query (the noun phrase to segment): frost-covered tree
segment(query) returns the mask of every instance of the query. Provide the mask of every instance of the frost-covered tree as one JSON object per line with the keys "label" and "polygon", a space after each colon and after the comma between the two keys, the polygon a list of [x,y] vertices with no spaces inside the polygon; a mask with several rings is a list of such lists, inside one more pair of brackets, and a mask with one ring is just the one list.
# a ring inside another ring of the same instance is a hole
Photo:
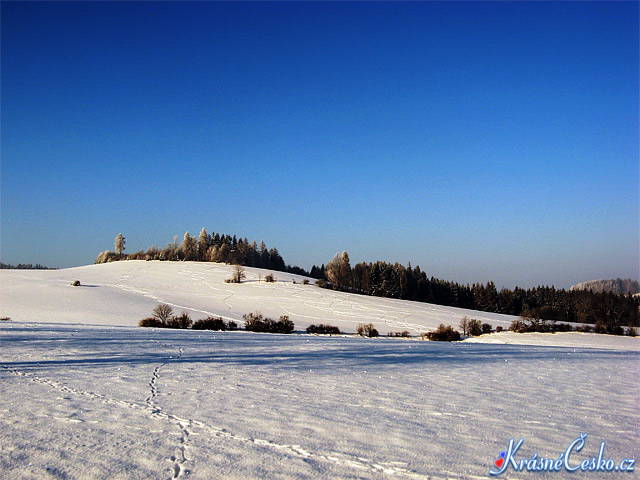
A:
{"label": "frost-covered tree", "polygon": [[118,255],[122,255],[122,254],[125,249],[125,238],[122,233],[120,233],[116,236],[115,241],[115,251]]}
{"label": "frost-covered tree", "polygon": [[206,261],[215,262],[217,261],[218,250],[218,246],[217,245],[213,245],[207,250],[206,259]]}
{"label": "frost-covered tree", "polygon": [[205,228],[203,227],[199,235],[198,244],[197,243],[198,259],[201,260],[206,260],[206,255],[210,245],[210,238]]}
{"label": "frost-covered tree", "polygon": [[225,243],[223,243],[218,250],[216,257],[216,262],[225,263],[229,263],[231,251],[229,246]]}
{"label": "frost-covered tree", "polygon": [[182,252],[184,260],[193,260],[196,255],[196,242],[195,238],[191,237],[188,231],[184,235],[183,241],[180,248]]}
{"label": "frost-covered tree", "polygon": [[326,271],[327,279],[333,284],[340,288],[350,288],[351,272],[350,260],[347,252],[346,251],[341,254],[336,254],[332,260],[327,264]]}

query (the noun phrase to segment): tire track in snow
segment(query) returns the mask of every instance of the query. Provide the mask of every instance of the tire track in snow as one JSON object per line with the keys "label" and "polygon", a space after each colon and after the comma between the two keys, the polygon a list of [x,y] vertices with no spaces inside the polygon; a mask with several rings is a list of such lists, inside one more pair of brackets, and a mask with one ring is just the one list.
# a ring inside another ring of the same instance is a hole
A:
{"label": "tire track in snow", "polygon": [[[432,475],[424,475],[400,466],[403,462],[377,462],[373,460],[349,455],[337,452],[317,453],[311,452],[296,444],[281,444],[274,441],[240,435],[230,432],[226,429],[198,420],[179,416],[166,411],[152,400],[157,396],[157,384],[160,368],[173,360],[171,359],[154,369],[151,379],[149,383],[151,391],[144,404],[115,399],[95,392],[80,390],[66,385],[60,382],[19,370],[0,364],[0,368],[12,374],[46,386],[52,387],[56,390],[132,410],[156,419],[161,419],[178,426],[181,435],[180,444],[176,451],[176,455],[171,456],[169,461],[173,462],[171,479],[176,479],[189,474],[190,470],[184,468],[183,464],[189,460],[186,455],[189,437],[193,433],[191,428],[199,428],[216,438],[222,438],[277,451],[303,460],[334,464],[340,466],[366,471],[409,478],[440,480]],[[180,359],[183,353],[180,348],[180,356],[172,361]],[[449,478],[456,478],[448,476],[441,479]]]}
{"label": "tire track in snow", "polygon": [[[159,303],[166,304],[177,309],[185,310],[189,310],[193,312],[198,312],[210,316],[220,317],[226,320],[230,320],[237,321],[237,318],[217,314],[217,313],[206,310],[183,305],[167,301],[156,295],[146,290],[137,289],[133,287],[115,284],[105,286],[112,286],[122,290],[134,293],[153,299]],[[225,302],[231,312],[231,305],[227,303],[225,298]],[[227,299],[232,297],[232,293]]]}
{"label": "tire track in snow", "polygon": [[189,276],[192,280],[203,283],[212,290],[216,291],[225,292],[229,292],[229,295],[222,299],[223,303],[227,306],[228,313],[232,311],[232,305],[227,301],[234,296],[234,291],[230,289],[224,288],[220,288],[216,286],[208,281],[202,276],[189,270],[186,266],[182,266],[178,274],[185,275]]}

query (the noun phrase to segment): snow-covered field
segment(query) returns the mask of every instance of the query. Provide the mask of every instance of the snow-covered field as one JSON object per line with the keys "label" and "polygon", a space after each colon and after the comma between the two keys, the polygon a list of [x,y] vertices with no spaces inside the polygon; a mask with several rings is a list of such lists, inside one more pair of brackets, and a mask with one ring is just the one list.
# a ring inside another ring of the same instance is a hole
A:
{"label": "snow-covered field", "polygon": [[[530,458],[533,453],[555,460],[581,432],[589,434],[583,451],[574,454],[574,464],[597,455],[601,442],[606,441],[605,458],[639,458],[640,339],[590,334],[495,334],[453,344],[388,338],[368,339],[344,336],[281,335],[137,328],[133,326],[161,300],[192,312],[195,318],[213,314],[238,321],[244,313],[258,310],[273,317],[289,313],[299,330],[311,323],[332,323],[352,332],[358,322],[371,321],[383,332],[408,328],[413,334],[443,323],[457,325],[463,314],[499,325],[508,325],[510,317],[416,303],[342,294],[302,285],[298,277],[277,273],[277,284],[257,283],[261,271],[248,269],[248,281],[241,285],[224,284],[231,267],[210,264],[125,262],[55,271],[0,271],[0,316],[11,316],[14,321],[0,323],[0,478],[23,479],[234,479],[487,478],[493,463],[510,439],[525,439],[517,458]],[[637,473],[568,472],[544,473],[508,471],[500,478],[635,478]],[[77,278],[85,287],[68,286]]]}

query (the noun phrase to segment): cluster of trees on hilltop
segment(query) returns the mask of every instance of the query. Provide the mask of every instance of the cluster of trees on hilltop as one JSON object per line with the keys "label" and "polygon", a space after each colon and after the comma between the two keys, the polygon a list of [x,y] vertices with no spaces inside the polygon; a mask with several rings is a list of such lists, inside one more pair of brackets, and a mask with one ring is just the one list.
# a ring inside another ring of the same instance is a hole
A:
{"label": "cluster of trees on hilltop", "polygon": [[382,262],[368,263],[362,262],[351,267],[347,251],[335,256],[326,266],[326,276],[330,287],[353,293],[418,301],[463,308],[514,315],[521,315],[525,313],[549,320],[595,324],[600,321],[609,326],[638,326],[638,312],[640,300],[630,295],[576,290],[571,291],[545,286],[527,289],[517,287],[513,290],[504,288],[499,291],[493,282],[482,284],[464,285],[427,276],[420,268]]}
{"label": "cluster of trees on hilltop", "polygon": [[234,235],[214,233],[208,234],[204,227],[197,238],[186,232],[181,243],[178,243],[178,236],[174,237],[174,242],[168,244],[165,248],[151,247],[145,251],[141,250],[135,253],[125,254],[125,237],[120,233],[115,240],[115,252],[106,251],[99,254],[95,263],[104,263],[121,260],[142,260],[218,262],[281,271],[316,278],[323,278],[325,266],[319,267],[313,266],[311,273],[297,266],[287,265],[275,246],[268,250],[263,240],[259,245],[255,241],[249,242],[247,238],[238,238]]}

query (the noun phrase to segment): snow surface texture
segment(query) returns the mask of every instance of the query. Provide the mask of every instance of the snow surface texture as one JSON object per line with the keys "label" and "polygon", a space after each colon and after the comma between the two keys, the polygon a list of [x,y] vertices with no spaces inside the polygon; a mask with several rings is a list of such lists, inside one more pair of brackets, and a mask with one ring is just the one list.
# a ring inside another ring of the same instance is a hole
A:
{"label": "snow surface texture", "polygon": [[[217,316],[243,324],[242,315],[258,311],[265,315],[276,319],[282,315],[289,315],[299,331],[312,324],[329,323],[354,334],[359,323],[373,323],[383,336],[389,331],[408,330],[413,336],[434,329],[441,323],[457,326],[464,315],[507,328],[515,317],[422,303],[350,294],[323,289],[312,284],[303,286],[304,277],[254,268],[246,268],[247,279],[241,284],[228,284],[224,281],[232,276],[233,267],[224,264],[189,262],[124,261],[58,270],[31,271],[25,270],[0,270],[0,315],[8,316],[17,321],[38,321],[89,324],[135,326],[141,318],[150,316],[153,308],[159,303],[166,303],[173,306],[178,314],[182,309],[190,312],[194,320],[210,315]],[[274,283],[259,281],[272,272],[278,280]],[[76,288],[70,285],[76,279],[83,285]]]}
{"label": "snow surface texture", "polygon": [[[489,469],[510,438],[525,438],[520,458],[533,454],[556,459],[581,432],[590,434],[575,462],[597,455],[601,441],[606,441],[606,458],[639,458],[638,384],[638,350],[408,341],[398,339],[261,334],[11,322],[0,324],[0,477],[16,479],[174,479],[374,479],[391,478],[458,479],[488,478]],[[603,478],[600,473],[510,473],[503,478]],[[634,479],[637,474],[617,474]]]}

